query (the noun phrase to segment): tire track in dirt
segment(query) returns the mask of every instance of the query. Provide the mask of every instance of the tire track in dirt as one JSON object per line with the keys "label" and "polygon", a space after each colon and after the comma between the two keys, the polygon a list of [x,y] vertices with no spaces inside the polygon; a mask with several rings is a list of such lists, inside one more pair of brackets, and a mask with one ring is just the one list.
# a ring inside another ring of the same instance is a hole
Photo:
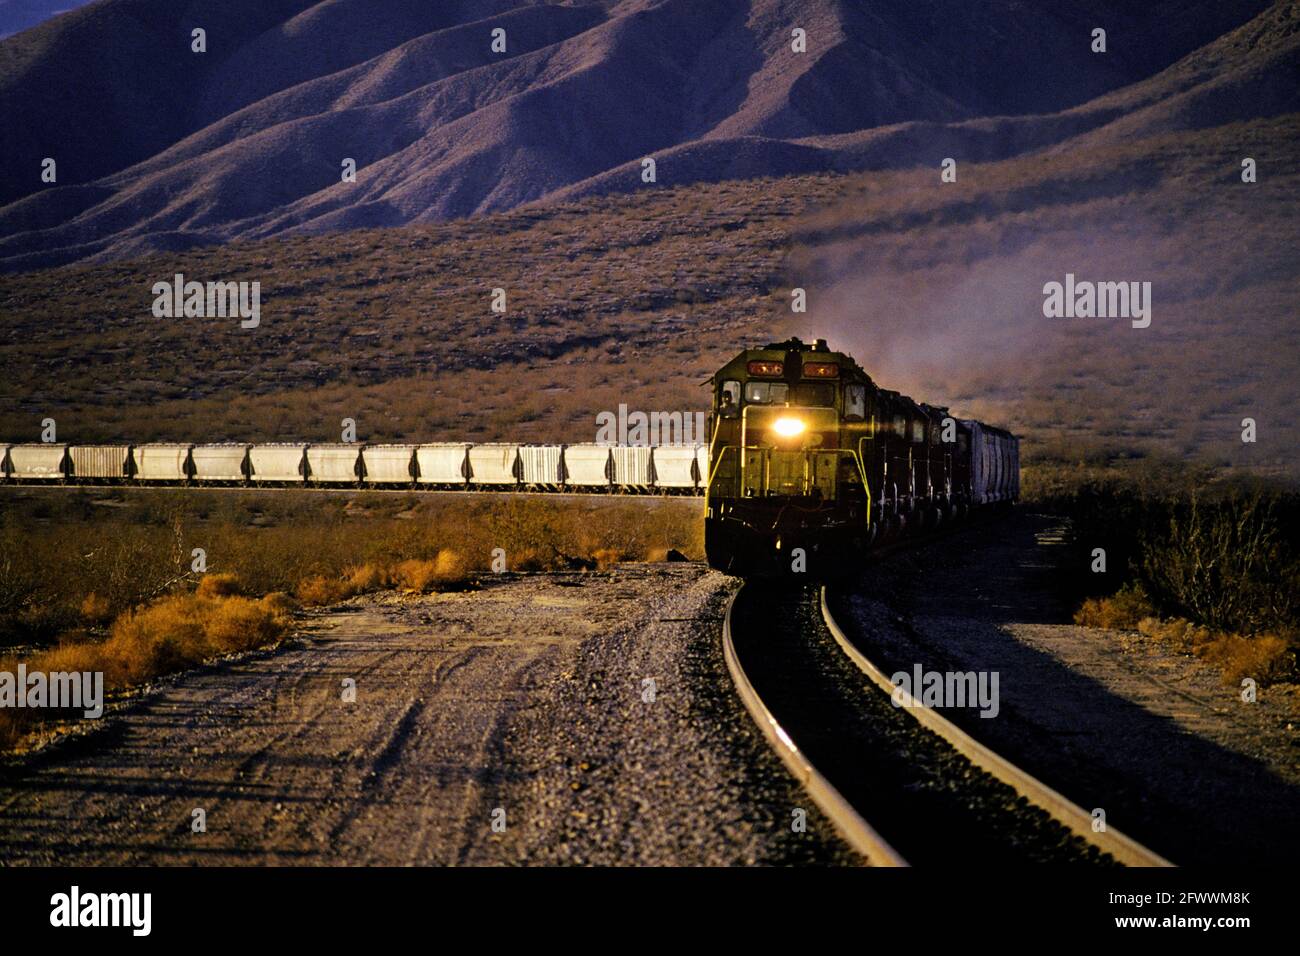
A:
{"label": "tire track in dirt", "polygon": [[[217,663],[158,685],[77,744],[6,767],[0,775],[0,861],[4,864],[344,864],[419,865],[589,861],[592,847],[620,846],[617,863],[853,862],[821,817],[810,813],[808,833],[789,834],[789,807],[806,803],[798,786],[745,728],[717,675],[717,608],[733,585],[698,564],[627,565],[612,572],[492,577],[477,591],[423,596],[380,594],[305,617],[297,635],[279,649]],[[557,769],[593,760],[610,783],[578,792]],[[644,704],[637,681],[623,676],[631,667],[664,677],[664,699],[658,708]],[[574,806],[597,804],[608,823],[589,822],[573,833]],[[190,829],[193,809],[206,811],[206,833]],[[492,831],[492,810],[506,810],[507,830]],[[346,678],[356,680],[356,702],[342,699]],[[648,777],[643,765],[652,753],[656,773]],[[617,769],[629,748],[636,762]],[[577,685],[573,675],[600,672]]]}

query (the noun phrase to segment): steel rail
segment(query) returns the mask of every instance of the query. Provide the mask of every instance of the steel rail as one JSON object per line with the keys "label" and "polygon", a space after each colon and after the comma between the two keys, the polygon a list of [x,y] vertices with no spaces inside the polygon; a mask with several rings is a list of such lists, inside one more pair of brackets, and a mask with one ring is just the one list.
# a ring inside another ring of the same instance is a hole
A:
{"label": "steel rail", "polygon": [[829,819],[850,846],[870,863],[879,866],[908,866],[903,857],[888,844],[812,764],[779,723],[763,701],[744,670],[734,644],[733,611],[737,598],[746,585],[742,584],[732,596],[726,608],[722,631],[723,653],[734,687],[752,718],[790,772],[801,784],[817,806]]}
{"label": "steel rail", "polygon": [[879,689],[892,697],[897,694],[903,707],[925,727],[939,736],[971,762],[1012,788],[1027,800],[1045,811],[1070,830],[1127,866],[1162,867],[1175,865],[1109,825],[1102,830],[1094,830],[1092,817],[1076,804],[967,734],[946,718],[894,684],[887,675],[867,658],[847,636],[830,611],[826,588],[820,590],[820,606],[824,623],[844,653]]}

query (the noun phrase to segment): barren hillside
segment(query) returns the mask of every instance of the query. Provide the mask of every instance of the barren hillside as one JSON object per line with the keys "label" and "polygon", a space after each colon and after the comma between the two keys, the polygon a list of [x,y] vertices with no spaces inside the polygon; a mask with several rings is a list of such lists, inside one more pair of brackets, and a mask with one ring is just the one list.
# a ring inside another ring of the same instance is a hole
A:
{"label": "barren hillside", "polygon": [[[0,184],[0,265],[18,269],[276,235],[425,222],[503,210],[540,198],[639,189],[642,158],[656,157],[658,184],[928,164],[938,142],[959,145],[970,158],[1001,158],[1090,128],[1115,113],[1055,114],[1144,79],[1265,9],[1263,0],[1161,1],[1142,7],[1106,0],[1086,15],[1058,3],[999,0],[976,7],[953,0],[882,0],[867,6],[836,0],[617,0],[573,4],[478,0],[427,4],[398,0],[198,0],[180,6],[145,0],[101,0],[0,43],[0,111],[7,129],[0,165],[19,172]],[[1090,52],[1090,32],[1099,22],[1109,30],[1108,53]],[[46,157],[57,160],[57,182],[39,178]],[[1272,100],[1281,78],[1267,69],[1261,81]],[[357,163],[356,182],[342,182],[343,160]],[[192,51],[195,28],[206,30],[204,53]],[[806,31],[806,52],[792,49],[794,29]],[[491,48],[497,30],[504,31],[505,50]]]}
{"label": "barren hillside", "polygon": [[[881,383],[1021,430],[1030,459],[1092,460],[1160,454],[1294,476],[1300,411],[1296,200],[1300,3],[1218,4],[1178,17],[1173,4],[1111,14],[1113,58],[1080,68],[1059,47],[1082,26],[1052,5],[998,5],[964,20],[954,5],[797,3],[756,0],[741,9],[667,3],[505,5],[484,21],[482,3],[403,11],[372,32],[353,4],[264,3],[221,35],[243,37],[199,72],[185,66],[165,84],[125,75],[108,106],[58,125],[29,82],[130,13],[136,38],[178,27],[144,0],[104,0],[0,45],[1,58],[5,109],[31,137],[6,140],[6,148],[36,149],[46,133],[70,146],[120,120],[124,133],[81,155],[96,165],[0,209],[0,252],[12,267],[84,256],[113,259],[0,277],[2,436],[28,440],[53,415],[65,440],[337,439],[340,418],[356,418],[363,440],[589,440],[600,410],[703,408],[702,380],[734,350],[778,334],[822,335],[854,353]],[[250,332],[227,320],[153,318],[151,286],[175,275],[262,283],[262,326]],[[1045,319],[1042,288],[1067,277],[1152,284],[1152,325],[1139,330],[1123,319]],[[364,139],[359,182],[303,190],[303,178],[278,172]],[[797,18],[826,43],[791,61],[786,26]],[[959,57],[976,29],[1001,37],[997,62]],[[506,23],[510,54],[491,60],[482,37]],[[789,288],[809,289],[810,313],[791,316]],[[639,156],[658,156],[660,182],[641,183]],[[134,108],[173,96],[185,101],[179,111]],[[1007,84],[1009,68],[1055,78]],[[941,158],[957,159],[957,181],[940,180]],[[1258,441],[1241,442],[1242,419],[1256,420]],[[491,311],[492,289],[506,290],[506,312]],[[1243,160],[1255,162],[1256,182],[1242,182]],[[277,65],[252,69],[257,49]]]}

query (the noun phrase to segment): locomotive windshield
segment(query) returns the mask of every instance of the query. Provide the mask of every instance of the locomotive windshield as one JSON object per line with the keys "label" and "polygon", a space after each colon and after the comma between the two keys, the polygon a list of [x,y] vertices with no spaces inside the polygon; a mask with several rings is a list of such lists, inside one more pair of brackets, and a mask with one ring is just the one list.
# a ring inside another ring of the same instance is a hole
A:
{"label": "locomotive windshield", "polygon": [[784,383],[778,382],[751,381],[746,384],[745,393],[745,403],[750,404],[760,404],[783,403],[787,401],[788,386]]}
{"label": "locomotive windshield", "polygon": [[789,401],[791,405],[833,407],[835,403],[834,396],[836,387],[830,383],[801,383],[794,386]]}
{"label": "locomotive windshield", "polygon": [[834,385],[830,383],[801,383],[791,386],[783,382],[751,381],[745,384],[744,397],[745,404],[788,404],[798,406],[811,406],[834,407]]}

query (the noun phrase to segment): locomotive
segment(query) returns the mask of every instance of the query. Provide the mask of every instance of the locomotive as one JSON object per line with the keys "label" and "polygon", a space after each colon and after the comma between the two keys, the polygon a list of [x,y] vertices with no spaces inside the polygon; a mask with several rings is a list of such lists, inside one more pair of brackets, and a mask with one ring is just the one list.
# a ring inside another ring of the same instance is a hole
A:
{"label": "locomotive", "polygon": [[854,567],[854,559],[877,545],[963,518],[974,509],[1011,505],[1019,496],[1019,440],[1006,430],[951,416],[947,408],[928,405],[877,386],[849,354],[831,351],[825,339],[809,345],[794,339],[740,352],[713,376],[705,524],[705,552],[711,567],[738,576],[779,576],[796,573],[815,578],[841,577]]}

